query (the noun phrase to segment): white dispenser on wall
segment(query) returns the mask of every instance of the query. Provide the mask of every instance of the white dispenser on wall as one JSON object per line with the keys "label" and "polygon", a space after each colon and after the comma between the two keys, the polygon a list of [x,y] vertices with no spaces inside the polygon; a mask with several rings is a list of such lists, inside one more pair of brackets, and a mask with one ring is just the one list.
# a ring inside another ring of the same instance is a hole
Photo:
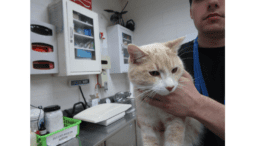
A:
{"label": "white dispenser on wall", "polygon": [[102,88],[103,86],[104,88],[104,90],[108,90],[108,79],[107,72],[106,70],[111,68],[111,66],[110,57],[108,56],[102,56],[101,62],[102,66],[102,70],[99,80]]}
{"label": "white dispenser on wall", "polygon": [[50,23],[56,26],[56,30],[58,43],[59,71],[59,76],[85,75],[90,74],[101,74],[101,58],[99,36],[99,31],[98,14],[79,5],[69,0],[54,0],[48,7]]}

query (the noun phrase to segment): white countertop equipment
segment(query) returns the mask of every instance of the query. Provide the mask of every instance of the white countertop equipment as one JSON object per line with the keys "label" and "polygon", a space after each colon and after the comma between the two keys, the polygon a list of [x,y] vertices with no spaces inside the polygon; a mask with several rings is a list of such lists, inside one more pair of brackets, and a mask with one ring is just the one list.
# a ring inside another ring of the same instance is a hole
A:
{"label": "white countertop equipment", "polygon": [[107,126],[112,123],[124,117],[125,113],[125,111],[132,107],[132,105],[130,104],[111,103],[110,103],[106,103],[108,104],[101,104],[87,109],[79,113],[72,118],[77,119],[88,122],[95,123]]}

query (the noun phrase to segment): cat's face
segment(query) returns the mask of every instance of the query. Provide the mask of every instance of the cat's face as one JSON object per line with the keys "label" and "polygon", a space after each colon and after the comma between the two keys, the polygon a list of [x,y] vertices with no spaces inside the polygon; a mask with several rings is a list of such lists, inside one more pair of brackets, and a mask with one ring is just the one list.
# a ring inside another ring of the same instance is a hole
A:
{"label": "cat's face", "polygon": [[138,47],[134,45],[128,45],[128,51],[130,56],[129,61],[129,67],[128,76],[133,85],[138,89],[143,91],[146,90],[151,90],[158,94],[163,95],[167,95],[172,92],[177,88],[179,79],[183,73],[184,69],[183,64],[181,60],[177,54],[180,44],[184,39],[183,37],[176,40],[164,43],[157,43]]}

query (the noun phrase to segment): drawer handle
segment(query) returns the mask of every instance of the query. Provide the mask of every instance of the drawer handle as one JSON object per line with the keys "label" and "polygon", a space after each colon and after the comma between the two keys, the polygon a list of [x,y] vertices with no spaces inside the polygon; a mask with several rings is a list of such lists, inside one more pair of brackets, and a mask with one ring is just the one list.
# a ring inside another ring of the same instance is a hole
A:
{"label": "drawer handle", "polygon": [[70,27],[70,32],[71,44],[73,41],[73,29],[74,28]]}

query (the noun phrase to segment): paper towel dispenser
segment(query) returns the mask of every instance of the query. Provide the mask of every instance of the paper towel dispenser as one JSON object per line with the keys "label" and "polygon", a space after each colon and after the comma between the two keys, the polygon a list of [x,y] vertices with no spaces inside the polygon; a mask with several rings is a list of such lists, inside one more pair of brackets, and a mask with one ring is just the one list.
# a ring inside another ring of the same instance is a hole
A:
{"label": "paper towel dispenser", "polygon": [[110,69],[111,67],[110,57],[108,56],[101,56],[101,63],[102,69]]}

